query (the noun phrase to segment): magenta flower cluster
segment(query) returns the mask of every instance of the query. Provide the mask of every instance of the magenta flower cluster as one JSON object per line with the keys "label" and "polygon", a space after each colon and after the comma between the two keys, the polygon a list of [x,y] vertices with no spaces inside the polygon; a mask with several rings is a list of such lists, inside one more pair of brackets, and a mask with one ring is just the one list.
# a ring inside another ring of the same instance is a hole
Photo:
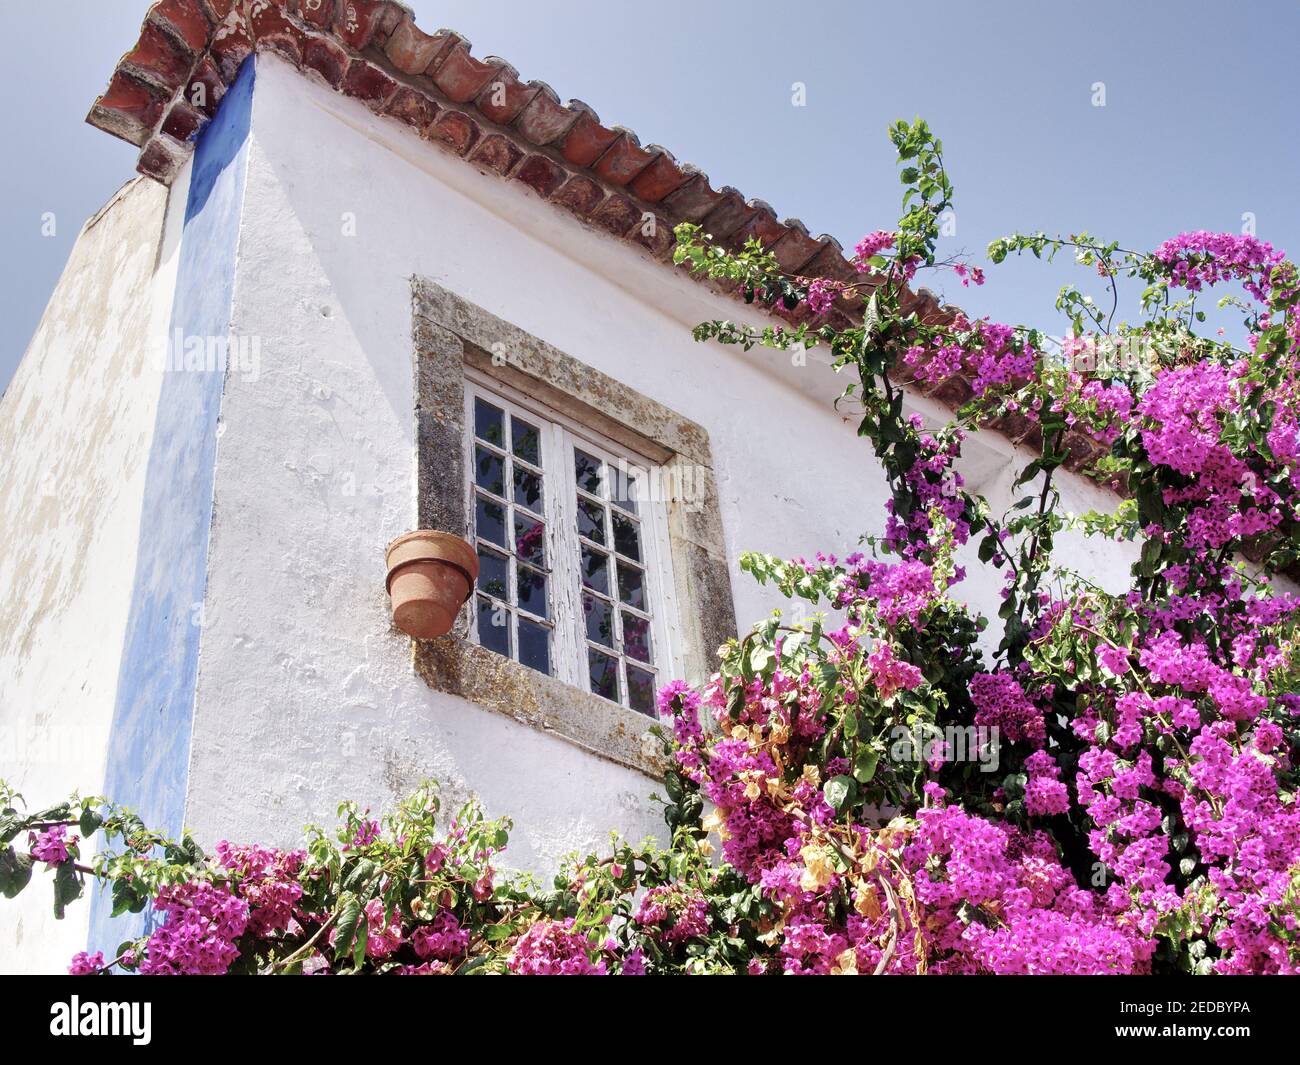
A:
{"label": "magenta flower cluster", "polygon": [[163,916],[163,923],[149,936],[146,955],[139,970],[146,975],[219,975],[225,973],[241,954],[236,944],[248,928],[249,904],[220,885],[201,880],[191,880],[176,886],[162,888],[154,901],[154,910]]}
{"label": "magenta flower cluster", "polygon": [[699,891],[674,884],[652,888],[642,898],[633,919],[654,938],[667,945],[679,944],[708,933],[709,925],[709,902]]}
{"label": "magenta flower cluster", "polygon": [[69,847],[77,843],[77,836],[67,838],[67,826],[59,824],[37,833],[29,833],[29,847],[32,857],[51,866],[60,865],[70,860]]}
{"label": "magenta flower cluster", "polygon": [[[607,965],[604,958],[599,957],[590,939],[576,928],[573,917],[558,921],[544,919],[533,924],[515,943],[508,962],[509,972],[521,975],[607,975]],[[597,955],[597,960],[591,960],[593,955]]]}

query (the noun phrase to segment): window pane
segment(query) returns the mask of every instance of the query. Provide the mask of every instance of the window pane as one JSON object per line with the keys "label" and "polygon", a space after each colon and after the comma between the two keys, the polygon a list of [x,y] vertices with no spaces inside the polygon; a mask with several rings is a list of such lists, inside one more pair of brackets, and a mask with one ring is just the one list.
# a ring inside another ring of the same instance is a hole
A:
{"label": "window pane", "polygon": [[509,614],[505,609],[495,605],[485,598],[478,597],[478,634],[479,642],[483,647],[509,657],[509,632],[508,628]]}
{"label": "window pane", "polygon": [[631,513],[637,513],[637,502],[640,486],[639,481],[619,470],[617,476],[612,476],[613,486],[611,497],[616,504]]}
{"label": "window pane", "polygon": [[638,523],[614,510],[612,519],[615,547],[618,552],[636,561],[641,561],[641,555],[639,529]]}
{"label": "window pane", "polygon": [[505,514],[504,505],[493,502],[481,496],[476,496],[476,531],[478,536],[502,547],[506,547]]}
{"label": "window pane", "polygon": [[613,609],[612,604],[589,593],[583,593],[583,604],[586,623],[586,633],[589,640],[613,649]]}
{"label": "window pane", "polygon": [[616,702],[618,701],[618,660],[594,650],[588,648],[589,670],[589,677],[592,692]]}
{"label": "window pane", "polygon": [[580,534],[602,545],[605,543],[604,508],[589,501],[579,498],[578,503],[578,530]]}
{"label": "window pane", "polygon": [[610,595],[609,579],[607,562],[608,556],[603,552],[597,551],[584,544],[581,548],[581,575],[583,584],[605,595]]}
{"label": "window pane", "polygon": [[540,476],[517,465],[514,470],[514,499],[517,504],[524,506],[536,513],[541,513],[543,496],[542,481]]}
{"label": "window pane", "polygon": [[504,416],[502,411],[481,399],[475,398],[475,434],[480,438],[499,447],[504,448]]}
{"label": "window pane", "polygon": [[506,557],[489,550],[480,545],[477,551],[480,564],[480,575],[477,583],[480,591],[503,601],[508,601],[508,561]]}
{"label": "window pane", "polygon": [[601,461],[575,448],[575,470],[577,486],[590,494],[603,497],[603,493],[601,489],[602,476],[601,471]]}
{"label": "window pane", "polygon": [[540,435],[537,427],[517,417],[512,417],[512,445],[514,454],[535,466],[540,466]]}
{"label": "window pane", "polygon": [[543,523],[529,517],[522,513],[516,512],[514,519],[515,535],[515,553],[520,559],[540,566],[545,564],[545,527]]}
{"label": "window pane", "polygon": [[644,575],[642,570],[619,561],[617,565],[619,599],[626,604],[639,609],[645,609],[644,580]]}
{"label": "window pane", "polygon": [[484,447],[475,447],[475,479],[478,486],[498,496],[504,496],[504,459]]}
{"label": "window pane", "polygon": [[517,568],[518,607],[542,618],[548,618],[546,578],[544,574],[520,564]]}
{"label": "window pane", "polygon": [[518,620],[518,659],[520,663],[541,672],[550,675],[549,629],[521,617]]}
{"label": "window pane", "polygon": [[652,660],[650,625],[649,621],[625,611],[622,614],[623,638],[623,650],[625,654],[640,661],[648,663]]}
{"label": "window pane", "polygon": [[653,674],[637,668],[629,664],[626,668],[629,700],[629,704],[632,709],[644,714],[655,716],[655,678]]}

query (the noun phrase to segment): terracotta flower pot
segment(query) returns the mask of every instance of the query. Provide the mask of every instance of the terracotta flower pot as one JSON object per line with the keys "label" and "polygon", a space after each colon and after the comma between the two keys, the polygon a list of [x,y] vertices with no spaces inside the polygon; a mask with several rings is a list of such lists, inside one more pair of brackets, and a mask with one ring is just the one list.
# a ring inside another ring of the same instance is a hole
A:
{"label": "terracotta flower pot", "polygon": [[394,622],[401,631],[416,639],[427,640],[443,635],[450,631],[461,608],[472,594],[479,571],[479,561],[473,548],[461,538],[440,531],[420,530],[395,539],[387,548],[387,588],[391,598]]}

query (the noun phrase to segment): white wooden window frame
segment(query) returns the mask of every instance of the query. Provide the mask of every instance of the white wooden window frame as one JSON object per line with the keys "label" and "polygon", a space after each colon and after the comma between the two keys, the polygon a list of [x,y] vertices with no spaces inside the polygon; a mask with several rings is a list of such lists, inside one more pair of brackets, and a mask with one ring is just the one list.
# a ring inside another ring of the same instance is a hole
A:
{"label": "white wooden window frame", "polygon": [[[572,418],[471,367],[465,367],[465,428],[464,441],[467,513],[474,544],[479,545],[476,524],[475,400],[480,398],[539,427],[541,446],[548,581],[548,606],[552,622],[551,676],[590,693],[586,622],[581,600],[580,545],[577,516],[578,492],[575,469],[575,448],[618,468],[620,461],[640,470],[636,516],[640,519],[647,610],[650,622],[655,690],[681,671],[681,649],[677,644],[677,618],[667,517],[667,500],[654,497],[654,478],[646,476],[654,465],[650,460],[576,422]],[[630,709],[625,663],[646,666],[622,652],[620,607],[617,594],[616,553],[612,541],[600,548],[610,554],[609,572],[616,625],[616,647],[611,653],[619,658],[619,704]],[[515,566],[511,566],[506,608],[516,610]],[[471,614],[471,639],[479,644],[477,596]],[[500,546],[483,539],[483,546],[509,555]],[[514,627],[512,622],[509,646],[515,658]],[[512,500],[513,484],[504,485]],[[507,538],[512,535],[509,512]],[[608,496],[608,482],[601,489]]]}

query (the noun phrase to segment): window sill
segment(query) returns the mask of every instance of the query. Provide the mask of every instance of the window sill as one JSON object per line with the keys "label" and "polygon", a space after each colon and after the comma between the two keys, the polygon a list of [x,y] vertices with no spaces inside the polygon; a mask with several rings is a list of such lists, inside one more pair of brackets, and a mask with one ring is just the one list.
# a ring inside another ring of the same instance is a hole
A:
{"label": "window sill", "polygon": [[432,641],[414,642],[416,671],[432,689],[454,695],[577,746],[590,753],[639,772],[655,780],[661,779],[667,764],[660,741],[650,730],[655,723],[651,718],[522,665],[459,636],[451,635]]}

